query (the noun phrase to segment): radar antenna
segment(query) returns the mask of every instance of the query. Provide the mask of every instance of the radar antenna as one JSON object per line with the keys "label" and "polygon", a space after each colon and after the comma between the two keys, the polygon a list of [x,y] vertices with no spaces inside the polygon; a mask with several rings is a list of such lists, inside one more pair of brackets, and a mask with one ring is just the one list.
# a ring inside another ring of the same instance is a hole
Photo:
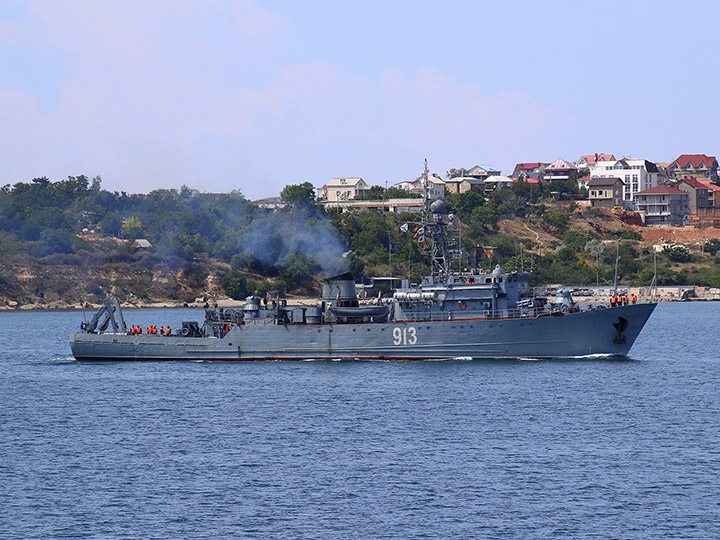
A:
{"label": "radar antenna", "polygon": [[421,179],[423,187],[423,202],[422,225],[420,239],[420,246],[424,255],[428,256],[431,260],[433,276],[445,278],[450,274],[451,257],[449,251],[456,256],[459,252],[459,241],[454,216],[451,214],[446,217],[446,203],[442,200],[430,201],[427,159],[425,159],[425,165]]}

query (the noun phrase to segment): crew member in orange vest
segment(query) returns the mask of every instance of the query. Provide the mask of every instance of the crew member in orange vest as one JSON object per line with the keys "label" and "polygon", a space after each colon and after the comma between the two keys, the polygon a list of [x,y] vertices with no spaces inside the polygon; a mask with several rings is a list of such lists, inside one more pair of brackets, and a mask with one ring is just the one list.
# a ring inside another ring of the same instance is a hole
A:
{"label": "crew member in orange vest", "polygon": [[613,292],[610,302],[611,303],[611,307],[615,307],[616,306],[617,300],[616,294],[617,293]]}
{"label": "crew member in orange vest", "polygon": [[633,292],[630,297],[632,304],[635,305],[637,301],[637,297],[635,293]]}

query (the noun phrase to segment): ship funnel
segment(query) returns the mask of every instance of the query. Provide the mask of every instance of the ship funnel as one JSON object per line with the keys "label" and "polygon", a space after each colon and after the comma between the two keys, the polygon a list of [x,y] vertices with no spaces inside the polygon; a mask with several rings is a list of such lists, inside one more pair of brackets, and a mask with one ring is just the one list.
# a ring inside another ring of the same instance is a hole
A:
{"label": "ship funnel", "polygon": [[324,301],[349,300],[354,300],[357,298],[356,293],[355,282],[352,274],[348,272],[343,274],[326,279],[323,284],[322,297]]}

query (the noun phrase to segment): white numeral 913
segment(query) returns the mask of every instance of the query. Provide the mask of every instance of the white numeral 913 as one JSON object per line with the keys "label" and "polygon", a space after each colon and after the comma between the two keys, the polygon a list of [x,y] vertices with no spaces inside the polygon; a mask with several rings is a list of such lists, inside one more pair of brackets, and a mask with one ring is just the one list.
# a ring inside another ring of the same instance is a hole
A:
{"label": "white numeral 913", "polygon": [[405,328],[395,327],[393,330],[393,345],[415,345],[417,342],[417,332],[415,327],[409,327]]}

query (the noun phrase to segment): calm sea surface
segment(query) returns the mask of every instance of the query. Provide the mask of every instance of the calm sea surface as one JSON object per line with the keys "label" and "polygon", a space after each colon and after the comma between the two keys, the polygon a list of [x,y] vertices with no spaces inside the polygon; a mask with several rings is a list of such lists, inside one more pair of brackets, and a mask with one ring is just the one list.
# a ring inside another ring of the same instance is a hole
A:
{"label": "calm sea surface", "polygon": [[[415,538],[601,539],[720,538],[720,303],[677,303],[658,306],[627,360],[357,362],[263,362],[77,363],[71,357],[67,338],[83,319],[82,313],[0,313],[0,539],[115,538],[171,539],[218,538],[398,539]],[[127,310],[127,322],[165,324],[201,318],[202,310]]]}

